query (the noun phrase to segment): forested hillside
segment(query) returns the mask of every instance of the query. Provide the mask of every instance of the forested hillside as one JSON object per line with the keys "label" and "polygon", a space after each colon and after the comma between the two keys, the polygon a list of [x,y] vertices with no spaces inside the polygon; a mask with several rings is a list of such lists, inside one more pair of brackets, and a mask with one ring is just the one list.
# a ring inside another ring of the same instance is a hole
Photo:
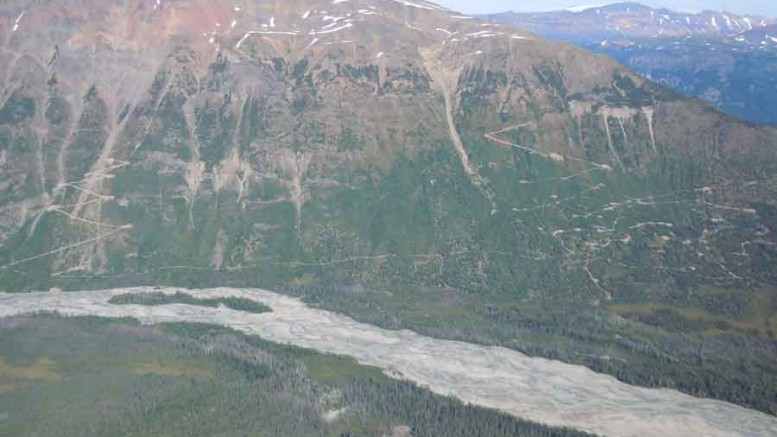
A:
{"label": "forested hillside", "polygon": [[467,406],[408,383],[390,380],[376,369],[360,366],[351,360],[268,343],[221,328],[192,324],[174,324],[152,328],[139,326],[133,321],[110,321],[94,318],[65,319],[55,316],[7,319],[0,322],[0,434],[50,436],[72,435],[263,436],[352,436],[375,435],[411,436],[582,436],[586,434],[528,423],[488,410]]}

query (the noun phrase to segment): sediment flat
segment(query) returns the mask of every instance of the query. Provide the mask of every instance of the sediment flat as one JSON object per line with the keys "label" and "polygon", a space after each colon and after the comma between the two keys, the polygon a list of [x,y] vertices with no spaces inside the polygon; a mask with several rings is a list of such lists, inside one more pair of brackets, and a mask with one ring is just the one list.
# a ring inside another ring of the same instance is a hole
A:
{"label": "sediment flat", "polygon": [[[393,378],[410,380],[437,393],[457,398],[466,403],[500,410],[524,419],[556,426],[564,426],[608,436],[743,436],[752,437],[777,435],[777,417],[720,401],[693,397],[673,390],[644,388],[623,383],[609,376],[596,373],[584,367],[525,355],[514,350],[431,338],[409,331],[392,331],[357,322],[343,315],[310,307],[299,300],[264,290],[227,288],[203,290],[151,287],[137,287],[125,289],[60,293],[0,294],[0,318],[43,312],[56,312],[68,316],[132,317],[145,324],[176,322],[197,322],[225,326],[272,341],[355,358],[360,363],[377,367]],[[272,312],[257,314],[227,309],[174,304],[160,306],[116,305],[107,303],[114,295],[143,292],[186,293],[200,298],[241,297],[263,303],[272,308]]]}

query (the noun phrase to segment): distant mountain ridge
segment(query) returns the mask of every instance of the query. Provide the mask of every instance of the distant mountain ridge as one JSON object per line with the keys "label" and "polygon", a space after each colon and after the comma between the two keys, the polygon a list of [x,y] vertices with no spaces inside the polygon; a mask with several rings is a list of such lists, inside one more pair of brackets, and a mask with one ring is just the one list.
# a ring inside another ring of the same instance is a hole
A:
{"label": "distant mountain ridge", "polygon": [[633,1],[602,6],[579,7],[558,11],[534,13],[516,13],[512,12],[484,15],[486,19],[517,25],[547,37],[573,40],[577,37],[587,41],[592,38],[645,37],[733,36],[764,26],[775,24],[774,19],[753,15],[738,15],[725,12],[707,11],[696,13],[677,12],[664,8],[656,9]]}
{"label": "distant mountain ridge", "polygon": [[582,7],[552,12],[534,13],[505,13],[488,15],[483,18],[524,28],[549,39],[569,41],[596,52],[608,55],[629,66],[644,76],[682,92],[704,99],[731,114],[756,122],[770,124],[777,124],[777,81],[773,72],[777,67],[777,24],[774,19],[751,15],[737,15],[724,12],[706,11],[693,14],[653,8],[637,3],[619,3],[606,6]]}

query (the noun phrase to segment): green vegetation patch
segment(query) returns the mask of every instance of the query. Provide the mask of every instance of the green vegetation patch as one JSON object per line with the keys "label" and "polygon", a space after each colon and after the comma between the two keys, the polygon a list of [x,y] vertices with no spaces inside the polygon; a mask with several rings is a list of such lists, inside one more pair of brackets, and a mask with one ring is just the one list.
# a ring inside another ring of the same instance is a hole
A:
{"label": "green vegetation patch", "polygon": [[355,360],[348,357],[343,357],[331,355],[309,354],[304,354],[301,358],[306,365],[308,374],[313,380],[320,381],[347,380],[353,378],[359,378],[364,377],[379,380],[387,380],[388,378],[384,375],[380,369],[361,365]]}
{"label": "green vegetation patch", "polygon": [[152,293],[126,294],[117,295],[110,299],[109,303],[117,305],[137,305],[154,306],[172,304],[184,304],[198,306],[217,308],[222,305],[230,309],[258,314],[267,312],[271,312],[271,308],[261,303],[244,298],[232,297],[208,298],[207,299],[197,298],[188,294],[180,292],[173,294],[167,294],[159,292]]}

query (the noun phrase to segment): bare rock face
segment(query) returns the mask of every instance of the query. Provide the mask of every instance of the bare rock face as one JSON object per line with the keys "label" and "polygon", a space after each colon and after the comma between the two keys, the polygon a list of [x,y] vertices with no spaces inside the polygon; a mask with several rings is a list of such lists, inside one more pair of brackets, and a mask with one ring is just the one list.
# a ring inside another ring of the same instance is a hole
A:
{"label": "bare rock face", "polygon": [[667,300],[706,285],[728,290],[775,284],[774,215],[775,132],[737,121],[644,80],[613,61],[566,44],[552,43],[508,26],[482,22],[423,1],[316,1],[72,0],[53,2],[10,0],[0,5],[0,288],[16,290],[78,284],[93,277],[177,281],[192,272],[260,278],[264,283],[283,284],[311,277],[340,284],[374,287],[444,287],[585,302]]}

